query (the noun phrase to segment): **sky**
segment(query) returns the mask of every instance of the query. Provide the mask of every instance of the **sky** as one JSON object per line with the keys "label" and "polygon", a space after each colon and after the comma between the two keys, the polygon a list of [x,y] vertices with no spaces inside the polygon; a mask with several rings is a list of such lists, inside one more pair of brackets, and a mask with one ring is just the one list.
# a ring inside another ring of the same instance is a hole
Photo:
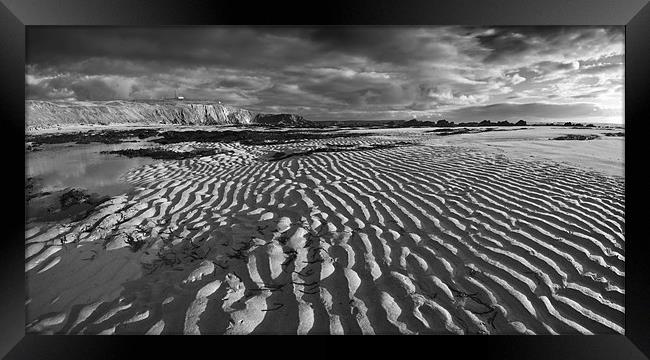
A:
{"label": "sky", "polygon": [[458,122],[487,120],[498,121],[557,122],[562,121],[624,123],[624,27],[545,26],[541,27],[478,27],[456,26],[402,27],[327,27],[163,27],[153,28],[105,27],[28,27],[26,62],[26,99],[75,100],[158,99],[174,96],[175,92],[189,100],[207,100],[267,113],[297,113],[310,120],[445,120]]}

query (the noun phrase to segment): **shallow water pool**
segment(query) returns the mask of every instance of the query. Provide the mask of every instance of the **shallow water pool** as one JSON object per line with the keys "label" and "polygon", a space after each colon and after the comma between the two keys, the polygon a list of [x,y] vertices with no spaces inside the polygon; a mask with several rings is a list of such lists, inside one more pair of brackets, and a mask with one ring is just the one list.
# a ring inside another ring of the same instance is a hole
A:
{"label": "shallow water pool", "polygon": [[132,148],[140,148],[153,145],[153,143],[142,141],[117,144],[102,144],[98,143],[84,144],[46,144],[42,146],[42,150],[26,153],[26,177],[37,178],[35,192],[50,192],[72,187],[85,189],[90,193],[111,196],[122,194],[130,190],[133,186],[120,180],[121,175],[133,168],[154,162],[155,160],[147,158],[130,158],[123,156],[111,154],[104,154],[100,152]]}

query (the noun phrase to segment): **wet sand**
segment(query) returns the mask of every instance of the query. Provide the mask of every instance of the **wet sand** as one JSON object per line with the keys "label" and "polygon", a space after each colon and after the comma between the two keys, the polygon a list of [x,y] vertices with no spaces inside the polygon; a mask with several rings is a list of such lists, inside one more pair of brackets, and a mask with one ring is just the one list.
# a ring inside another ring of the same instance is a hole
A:
{"label": "wet sand", "polygon": [[[224,151],[216,155],[173,161],[160,161],[132,169],[122,177],[134,189],[99,205],[86,219],[62,224],[42,224],[26,229],[27,331],[46,334],[268,334],[624,334],[624,179],[612,157],[622,156],[622,138],[549,142],[552,135],[572,133],[567,129],[537,131],[534,139],[526,130],[440,136],[418,130],[392,129],[364,137],[317,139],[287,144],[261,145],[177,143],[164,146],[179,151],[206,146]],[[277,152],[303,152],[307,154],[270,161]],[[541,148],[576,149],[565,162],[559,150],[534,151]],[[312,151],[335,146],[342,151]],[[382,147],[402,141],[411,145]],[[608,148],[588,157],[590,150]]]}

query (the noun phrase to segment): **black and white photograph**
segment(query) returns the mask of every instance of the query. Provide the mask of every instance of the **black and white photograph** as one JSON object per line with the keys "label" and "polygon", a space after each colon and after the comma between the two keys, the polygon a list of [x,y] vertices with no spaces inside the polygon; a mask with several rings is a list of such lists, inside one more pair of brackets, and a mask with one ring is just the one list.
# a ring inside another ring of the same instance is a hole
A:
{"label": "black and white photograph", "polygon": [[564,25],[534,26],[222,26],[30,26],[25,33],[25,228],[24,233],[25,333],[43,335],[210,335],[214,334],[425,335],[625,335],[626,294],[625,197],[625,26]]}

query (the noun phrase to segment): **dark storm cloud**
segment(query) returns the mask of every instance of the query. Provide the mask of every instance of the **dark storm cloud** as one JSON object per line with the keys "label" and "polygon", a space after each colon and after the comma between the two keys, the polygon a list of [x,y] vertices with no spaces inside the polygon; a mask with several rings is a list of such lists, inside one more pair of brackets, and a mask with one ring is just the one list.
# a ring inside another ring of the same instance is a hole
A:
{"label": "dark storm cloud", "polygon": [[488,33],[477,36],[480,44],[492,51],[485,61],[490,62],[506,61],[510,58],[534,52],[542,54],[565,50],[570,51],[585,45],[598,45],[604,42],[623,42],[623,33],[621,27],[592,27],[570,26],[565,27],[551,26],[530,26],[528,27],[504,27],[491,29]]}
{"label": "dark storm cloud", "polygon": [[117,92],[107,84],[99,79],[90,79],[90,80],[79,82],[74,83],[70,85],[70,89],[75,93],[76,97],[80,100],[109,100],[113,99],[117,96]]}
{"label": "dark storm cloud", "polygon": [[66,99],[89,100],[154,98],[168,97],[179,91],[187,98],[216,100],[257,111],[301,112],[316,120],[332,118],[430,118],[454,111],[462,115],[462,108],[493,110],[485,106],[508,102],[530,103],[546,99],[566,100],[574,99],[611,108],[620,108],[622,75],[622,28],[568,27],[339,27],[272,28],[248,27],[115,28],[107,27],[36,27],[28,29],[26,81],[26,97],[32,99]]}
{"label": "dark storm cloud", "polygon": [[[253,64],[260,66],[278,61],[300,63],[326,55],[348,54],[390,63],[405,63],[418,59],[433,59],[450,55],[445,47],[431,42],[426,28],[420,33],[416,27],[407,32],[402,28],[344,27],[304,28],[254,28],[232,27],[216,28],[212,27],[186,28],[52,28],[30,28],[28,35],[27,58],[29,63],[62,63],[96,57],[114,59],[128,59],[134,61],[149,61],[167,63],[181,63],[185,65],[210,65],[216,63],[231,66],[246,66]],[[459,39],[450,32],[436,37],[441,45]]]}
{"label": "dark storm cloud", "polygon": [[[454,28],[442,27],[431,32],[431,28],[411,28],[409,32],[405,32],[403,28],[383,27],[332,27],[319,29],[308,32],[308,38],[316,43],[321,50],[331,52],[341,52],[371,59],[380,63],[403,65],[419,61],[447,61],[458,55],[458,48],[447,44],[461,45],[464,38],[456,33]],[[461,49],[461,52],[466,50],[470,54],[486,54],[479,49],[472,48],[470,49]]]}
{"label": "dark storm cloud", "polygon": [[[144,62],[153,67],[162,64],[179,64],[185,66],[221,64],[228,67],[251,66],[263,67],[271,61],[302,61],[311,56],[311,48],[296,43],[299,39],[297,31],[289,28],[266,28],[262,29],[234,27],[228,28],[201,27],[122,28],[87,28],[81,27],[59,28],[29,28],[26,57],[29,63],[64,65],[70,62],[96,58],[129,60],[133,62]],[[101,67],[107,65],[96,62],[87,64]]]}

